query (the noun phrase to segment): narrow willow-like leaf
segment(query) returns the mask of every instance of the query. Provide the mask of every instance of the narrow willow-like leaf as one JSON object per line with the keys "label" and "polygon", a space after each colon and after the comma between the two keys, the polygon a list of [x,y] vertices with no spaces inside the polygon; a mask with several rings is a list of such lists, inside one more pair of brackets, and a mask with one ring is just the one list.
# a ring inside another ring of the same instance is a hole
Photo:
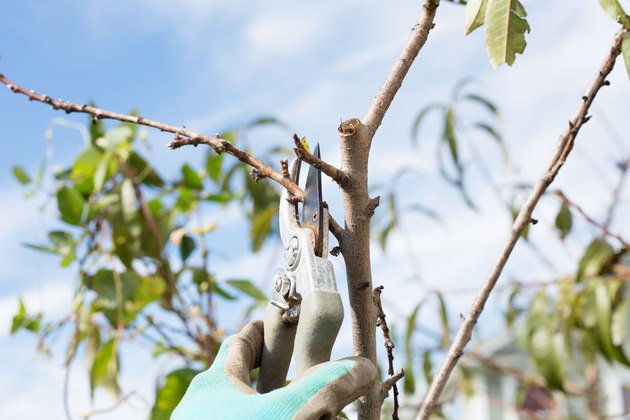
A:
{"label": "narrow willow-like leaf", "polygon": [[412,140],[414,147],[417,143],[419,135],[420,124],[429,113],[434,110],[442,109],[443,105],[440,103],[432,103],[423,108],[413,121],[411,134]]}
{"label": "narrow willow-like leaf", "polygon": [[446,303],[442,294],[441,293],[437,293],[438,300],[439,304],[439,314],[440,322],[442,330],[441,345],[442,348],[447,348],[450,342],[450,331],[447,312]]}
{"label": "narrow willow-like leaf", "polygon": [[228,284],[242,292],[259,301],[266,301],[267,299],[266,295],[257,287],[250,281],[245,279],[234,279],[226,281]]}
{"label": "narrow willow-like leaf", "polygon": [[625,26],[627,29],[630,24],[625,12],[618,0],[598,0],[602,8],[611,18]]}
{"label": "narrow willow-like leaf", "polygon": [[511,66],[514,63],[516,54],[522,54],[526,46],[525,33],[530,31],[530,27],[525,18],[527,15],[523,6],[518,0],[488,0],[485,17],[486,31],[486,46],[488,55],[491,63],[494,68],[498,68],[501,64],[505,63]]}
{"label": "narrow willow-like leaf", "polygon": [[471,0],[466,4],[465,15],[465,22],[464,31],[465,35],[471,34],[474,30],[483,25],[485,17],[485,13],[487,2],[487,0]]}
{"label": "narrow willow-like leaf", "polygon": [[624,39],[623,39],[621,48],[624,61],[629,80],[630,78],[630,32],[628,32],[624,35]]}

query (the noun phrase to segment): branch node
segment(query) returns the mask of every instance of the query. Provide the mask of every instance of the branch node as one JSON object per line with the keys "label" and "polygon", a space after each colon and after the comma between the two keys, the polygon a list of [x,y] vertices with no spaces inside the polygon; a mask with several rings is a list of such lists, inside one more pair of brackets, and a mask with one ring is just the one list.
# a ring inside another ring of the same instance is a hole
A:
{"label": "branch node", "polygon": [[339,246],[334,246],[330,252],[330,254],[336,257],[341,253],[341,248]]}
{"label": "branch node", "polygon": [[251,174],[252,178],[256,184],[257,184],[266,177],[262,172],[257,169],[253,168],[252,167]]}
{"label": "branch node", "polygon": [[288,166],[288,160],[287,158],[283,158],[280,162],[281,166],[281,172],[283,177],[289,179],[290,179],[290,176]]}
{"label": "branch node", "polygon": [[538,220],[532,217],[530,218],[530,222],[532,225],[536,225],[538,222]]}
{"label": "branch node", "polygon": [[374,215],[375,209],[379,206],[380,202],[380,196],[377,196],[377,197],[370,199],[366,209],[368,217],[372,217]]}
{"label": "branch node", "polygon": [[582,123],[584,124],[588,122],[591,118],[591,117],[592,116],[588,115],[584,117]]}
{"label": "branch node", "polygon": [[608,80],[606,80],[603,82],[603,86],[610,86],[611,82]]}
{"label": "branch node", "polygon": [[586,102],[588,99],[588,97],[586,96],[582,96],[582,100]]}

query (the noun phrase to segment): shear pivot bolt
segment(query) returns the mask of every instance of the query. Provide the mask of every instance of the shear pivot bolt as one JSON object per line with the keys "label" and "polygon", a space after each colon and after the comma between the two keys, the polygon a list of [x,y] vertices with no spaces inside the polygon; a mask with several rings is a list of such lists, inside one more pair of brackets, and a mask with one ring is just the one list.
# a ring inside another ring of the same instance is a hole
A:
{"label": "shear pivot bolt", "polygon": [[292,237],[286,249],[284,254],[286,262],[289,266],[293,266],[296,262],[299,248],[299,242],[297,237]]}

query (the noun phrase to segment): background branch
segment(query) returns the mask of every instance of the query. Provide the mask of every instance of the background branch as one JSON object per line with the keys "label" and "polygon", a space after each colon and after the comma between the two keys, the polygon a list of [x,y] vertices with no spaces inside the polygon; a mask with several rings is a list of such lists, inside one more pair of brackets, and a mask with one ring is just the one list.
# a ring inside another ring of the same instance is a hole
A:
{"label": "background branch", "polygon": [[547,168],[539,179],[527,200],[521,209],[513,224],[506,242],[498,258],[477,295],[468,314],[464,319],[443,364],[437,373],[429,389],[417,418],[422,419],[428,419],[435,407],[450,375],[463,353],[464,348],[471,338],[473,329],[480,315],[484,308],[485,304],[517,242],[526,226],[530,223],[533,211],[541,197],[555,178],[571,151],[576,137],[581,127],[590,118],[587,114],[590,106],[601,87],[607,85],[606,77],[610,74],[621,51],[621,43],[628,30],[622,29],[617,34],[611,50],[588,89],[575,115],[569,122],[567,129],[560,137],[557,147]]}

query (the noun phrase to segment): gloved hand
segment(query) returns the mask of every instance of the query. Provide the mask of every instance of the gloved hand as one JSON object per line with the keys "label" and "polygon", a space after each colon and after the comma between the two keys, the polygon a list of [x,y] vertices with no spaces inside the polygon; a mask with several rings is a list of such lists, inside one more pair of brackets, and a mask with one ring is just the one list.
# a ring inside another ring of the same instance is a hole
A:
{"label": "gloved hand", "polygon": [[263,321],[253,321],[245,326],[239,334],[227,338],[223,343],[211,367],[194,378],[183,398],[172,414],[171,420],[240,419],[332,419],[347,405],[365,393],[373,384],[377,377],[377,370],[373,363],[364,358],[354,357],[320,364],[308,370],[285,387],[260,395],[250,386],[250,371],[259,366],[263,347]]}

